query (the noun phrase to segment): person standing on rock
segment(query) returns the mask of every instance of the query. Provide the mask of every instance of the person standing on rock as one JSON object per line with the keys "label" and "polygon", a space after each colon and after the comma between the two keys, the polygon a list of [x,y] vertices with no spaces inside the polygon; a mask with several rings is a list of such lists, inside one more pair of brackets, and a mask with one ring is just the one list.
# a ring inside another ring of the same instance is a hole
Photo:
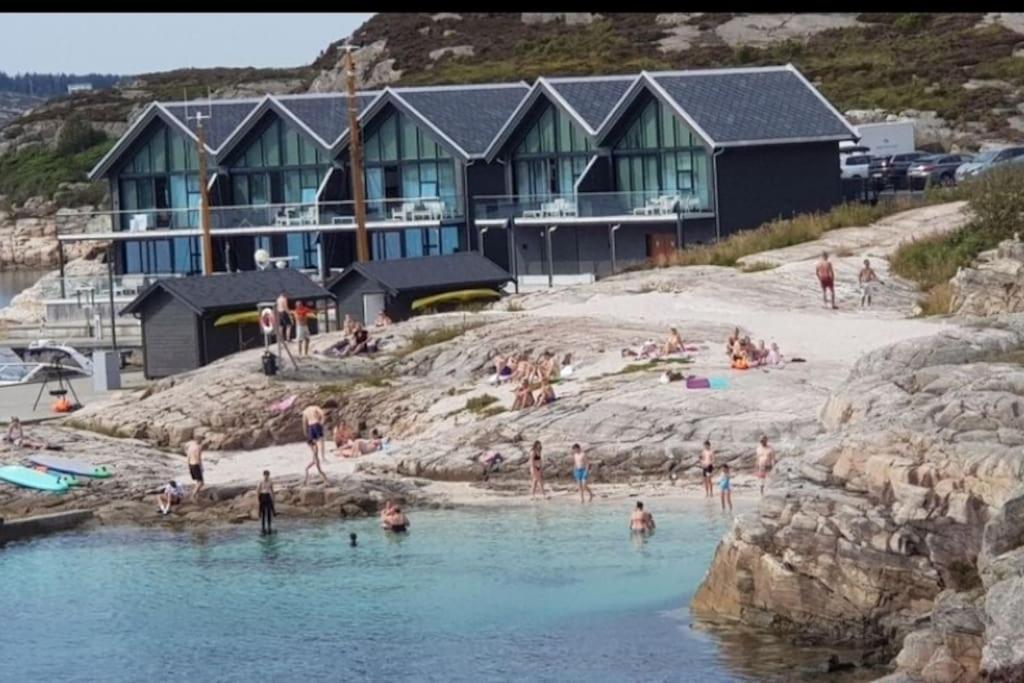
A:
{"label": "person standing on rock", "polygon": [[590,465],[586,455],[578,443],[572,446],[572,454],[574,461],[574,467],[573,474],[579,490],[581,503],[584,503],[584,490],[590,495],[588,501],[593,501],[594,495],[587,483],[590,473]]}
{"label": "person standing on rock", "polygon": [[732,511],[731,490],[731,478],[729,464],[724,464],[720,469],[721,473],[719,485],[721,493],[721,500],[722,510],[725,510],[727,505],[730,512]]}
{"label": "person standing on rock", "polygon": [[858,279],[862,291],[861,302],[862,309],[866,303],[869,308],[872,302],[872,295],[879,284],[883,284],[879,279],[875,271],[871,268],[869,260],[865,259],[863,263],[864,265],[859,274]]}
{"label": "person standing on rock", "polygon": [[703,481],[706,497],[713,497],[713,487],[712,474],[714,470],[715,454],[708,439],[703,443],[703,448],[700,459]]}
{"label": "person standing on rock", "polygon": [[827,307],[829,303],[827,294],[831,292],[831,309],[837,309],[835,302],[835,291],[834,287],[835,279],[835,274],[827,252],[822,252],[822,256],[816,267],[816,272],[822,291],[823,297],[823,301]]}
{"label": "person standing on rock", "polygon": [[535,497],[539,489],[540,494],[546,497],[546,492],[544,486],[544,481],[542,455],[542,445],[540,441],[534,441],[532,448],[529,463],[531,478],[531,498]]}
{"label": "person standing on rock", "polygon": [[766,478],[776,463],[776,457],[774,449],[768,445],[768,437],[762,434],[759,444],[756,449],[756,456],[757,476],[760,481],[760,491],[763,496]]}
{"label": "person standing on rock", "polygon": [[263,477],[258,484],[257,490],[259,507],[259,513],[261,524],[261,533],[266,534],[272,534],[272,518],[275,514],[274,501],[273,497],[274,493],[273,485],[270,479],[270,474],[269,470],[263,470]]}
{"label": "person standing on rock", "polygon": [[199,441],[193,438],[186,445],[186,449],[187,461],[191,478],[195,483],[191,497],[194,501],[204,486],[203,460],[202,447]]}
{"label": "person standing on rock", "polygon": [[294,313],[296,328],[296,338],[298,342],[298,349],[299,355],[309,356],[310,335],[309,324],[309,317],[314,313],[314,309],[310,307],[303,301],[299,301],[295,308]]}
{"label": "person standing on rock", "polygon": [[286,293],[282,291],[276,299],[276,305],[277,311],[279,332],[281,341],[285,343],[289,340],[289,332],[292,327],[292,317],[289,308],[289,301]]}
{"label": "person standing on rock", "polygon": [[309,470],[315,466],[325,484],[330,483],[321,467],[321,461],[324,456],[324,412],[318,405],[310,405],[302,411],[302,420],[303,430],[307,437],[307,441],[312,453],[312,459],[305,469],[304,486],[308,484]]}

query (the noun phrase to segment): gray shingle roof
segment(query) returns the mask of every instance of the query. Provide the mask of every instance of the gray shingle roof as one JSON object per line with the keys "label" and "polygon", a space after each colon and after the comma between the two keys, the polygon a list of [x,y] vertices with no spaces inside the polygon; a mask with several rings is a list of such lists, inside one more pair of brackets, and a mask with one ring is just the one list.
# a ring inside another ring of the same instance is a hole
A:
{"label": "gray shingle roof", "polygon": [[[304,123],[326,143],[331,146],[348,128],[348,97],[344,94],[334,94],[325,96],[312,96],[300,97],[282,96],[277,98],[278,102]],[[357,93],[358,112],[362,113],[376,97],[378,92]]]}
{"label": "gray shingle roof", "polygon": [[121,311],[121,315],[139,312],[144,301],[157,290],[166,291],[198,314],[249,307],[253,308],[260,303],[272,301],[284,290],[291,300],[316,300],[334,298],[331,294],[300,271],[286,268],[261,271],[248,271],[233,273],[220,273],[209,276],[200,275],[180,278],[167,278],[156,281],[144,290],[126,307]]}
{"label": "gray shingle roof", "polygon": [[602,79],[590,78],[575,80],[569,79],[548,80],[549,85],[596,131],[634,81],[636,77]]}
{"label": "gray shingle roof", "polygon": [[788,69],[767,69],[762,71],[734,71],[665,74],[648,74],[716,143],[809,138],[852,135],[844,123],[795,72]]}
{"label": "gray shingle roof", "polygon": [[430,256],[402,259],[374,261],[353,264],[349,269],[327,282],[326,287],[333,291],[336,285],[346,279],[353,273],[357,272],[368,278],[378,282],[393,292],[431,289],[454,290],[476,286],[496,287],[512,280],[512,276],[493,262],[475,251],[439,256]]}
{"label": "gray shingle roof", "polygon": [[455,88],[446,88],[434,90],[420,89],[405,90],[394,89],[395,93],[444,133],[471,156],[482,155],[508,118],[530,90],[524,83],[509,86]]}
{"label": "gray shingle roof", "polygon": [[186,104],[178,103],[165,105],[165,109],[195,134],[196,128],[195,114],[200,112],[205,116],[212,117],[203,121],[207,145],[214,150],[220,147],[233,131],[258,104],[255,100],[236,101],[224,100],[220,101],[214,100],[209,103],[205,101],[190,102],[187,106],[188,118],[186,118]]}

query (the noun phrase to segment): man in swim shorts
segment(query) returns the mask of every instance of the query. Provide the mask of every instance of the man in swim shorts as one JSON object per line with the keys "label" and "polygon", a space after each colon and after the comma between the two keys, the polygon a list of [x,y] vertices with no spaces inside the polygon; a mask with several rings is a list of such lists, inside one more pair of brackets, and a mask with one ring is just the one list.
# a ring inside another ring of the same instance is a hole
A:
{"label": "man in swim shorts", "polygon": [[861,300],[861,307],[864,308],[866,302],[869,308],[872,302],[872,295],[879,284],[882,284],[874,270],[871,268],[869,260],[865,259],[863,263],[864,265],[859,274],[858,278],[861,288],[862,293]]}
{"label": "man in swim shorts", "polygon": [[703,445],[703,449],[700,458],[700,463],[706,497],[713,497],[713,489],[712,474],[714,470],[715,454],[711,447],[710,441],[706,440]]}
{"label": "man in swim shorts", "polygon": [[315,466],[325,484],[329,483],[321,467],[321,460],[324,456],[324,412],[319,406],[311,405],[303,410],[302,415],[303,430],[307,437],[307,442],[311,448],[312,459],[305,469],[304,485],[308,485],[309,469]]}
{"label": "man in swim shorts", "polygon": [[316,312],[303,301],[299,301],[294,311],[294,315],[296,330],[296,339],[298,342],[298,349],[299,355],[309,355],[310,334],[308,318]]}
{"label": "man in swim shorts", "polygon": [[584,503],[584,490],[590,495],[588,501],[593,501],[594,495],[587,483],[590,472],[590,465],[586,455],[578,443],[572,446],[572,453],[574,461],[574,468],[573,472],[574,478],[577,483],[580,495],[581,503]]}
{"label": "man in swim shorts", "polygon": [[776,461],[774,449],[768,445],[768,437],[762,434],[759,444],[756,449],[756,454],[757,476],[760,481],[760,491],[763,496],[763,494],[766,478],[774,466]]}
{"label": "man in swim shorts", "polygon": [[819,280],[823,296],[823,301],[827,307],[829,303],[827,293],[831,293],[831,308],[837,309],[835,302],[835,293],[834,286],[835,276],[832,264],[828,259],[828,253],[823,251],[821,261],[817,263],[816,273]]}
{"label": "man in swim shorts", "polygon": [[281,292],[276,300],[276,304],[279,332],[281,336],[281,342],[287,342],[290,336],[289,332],[292,327],[292,318],[289,309],[289,302],[286,292]]}
{"label": "man in swim shorts", "polygon": [[204,485],[202,451],[202,445],[195,439],[191,439],[186,446],[187,461],[191,478],[196,484],[190,497],[194,500],[202,489]]}

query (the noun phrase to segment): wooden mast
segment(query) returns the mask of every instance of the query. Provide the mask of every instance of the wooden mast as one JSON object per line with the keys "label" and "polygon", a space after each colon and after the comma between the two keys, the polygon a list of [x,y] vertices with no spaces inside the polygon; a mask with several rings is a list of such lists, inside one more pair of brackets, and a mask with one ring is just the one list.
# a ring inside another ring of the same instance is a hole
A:
{"label": "wooden mast", "polygon": [[201,204],[201,219],[203,254],[204,260],[203,273],[208,276],[214,272],[213,248],[211,230],[211,220],[208,190],[208,169],[203,120],[210,117],[197,112],[195,116],[196,124]]}
{"label": "wooden mast", "polygon": [[346,46],[346,70],[347,80],[351,170],[353,195],[355,204],[357,260],[362,263],[370,260],[368,237],[366,227],[366,213],[364,179],[364,165],[361,132],[358,118],[359,114],[356,93],[356,80],[355,65],[351,46]]}

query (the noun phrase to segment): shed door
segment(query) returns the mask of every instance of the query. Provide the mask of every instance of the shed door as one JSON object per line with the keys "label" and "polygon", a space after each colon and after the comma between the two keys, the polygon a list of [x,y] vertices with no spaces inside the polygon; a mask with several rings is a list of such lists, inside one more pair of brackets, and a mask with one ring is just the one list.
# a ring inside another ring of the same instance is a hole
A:
{"label": "shed door", "polygon": [[372,325],[380,312],[384,311],[385,307],[385,293],[363,293],[363,316],[364,324],[368,326]]}

